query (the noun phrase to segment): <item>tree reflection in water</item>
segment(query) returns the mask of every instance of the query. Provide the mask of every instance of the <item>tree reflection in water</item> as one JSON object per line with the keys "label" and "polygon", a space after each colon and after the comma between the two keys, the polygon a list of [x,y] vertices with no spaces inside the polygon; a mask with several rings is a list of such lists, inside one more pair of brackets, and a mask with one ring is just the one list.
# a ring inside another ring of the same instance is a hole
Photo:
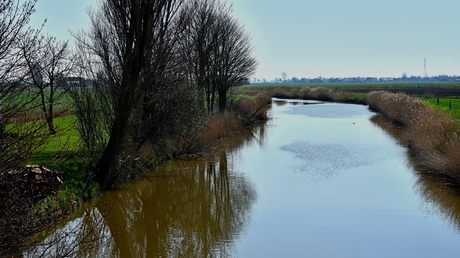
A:
{"label": "tree reflection in water", "polygon": [[[236,251],[234,243],[246,229],[250,220],[251,210],[256,198],[256,192],[251,182],[241,173],[235,172],[233,161],[238,152],[234,150],[252,142],[263,144],[265,130],[260,130],[243,133],[222,142],[219,148],[219,154],[212,157],[201,158],[183,161],[175,161],[159,171],[135,182],[123,185],[112,191],[108,192],[98,201],[93,209],[99,210],[103,208],[103,202],[111,203],[121,196],[114,208],[105,218],[105,224],[109,227],[110,237],[97,248],[92,249],[85,254],[92,257],[103,253],[121,257],[140,257],[147,256],[158,257],[183,256],[190,257],[227,256]],[[213,165],[211,170],[211,161]]]}
{"label": "tree reflection in water", "polygon": [[[427,172],[424,168],[420,166],[412,154],[407,150],[407,155],[408,165],[415,173],[416,178],[414,186],[414,191],[422,197],[423,201],[420,206],[423,213],[438,215],[443,221],[449,221],[453,229],[460,232],[460,191],[457,185],[449,185],[445,180]],[[381,128],[388,134],[395,139],[402,145],[404,144],[403,140],[404,128],[393,124],[387,119],[380,115],[376,115],[370,119],[373,123]]]}

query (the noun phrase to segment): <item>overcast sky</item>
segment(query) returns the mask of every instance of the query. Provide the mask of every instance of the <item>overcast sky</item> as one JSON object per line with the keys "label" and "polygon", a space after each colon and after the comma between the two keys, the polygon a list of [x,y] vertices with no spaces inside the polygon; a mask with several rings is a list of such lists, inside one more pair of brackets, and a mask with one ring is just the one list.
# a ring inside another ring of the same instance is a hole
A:
{"label": "overcast sky", "polygon": [[[269,80],[280,76],[283,71],[290,77],[350,77],[354,76],[399,77],[405,72],[409,75],[423,76],[423,60],[426,58],[428,75],[450,74],[460,75],[460,0],[277,0],[233,0],[234,15],[244,25],[246,30],[252,37],[259,66],[255,77]],[[36,11],[31,20],[31,26],[38,27],[46,17],[47,21],[44,31],[61,39],[72,39],[68,31],[88,28],[88,18],[85,10],[90,4],[95,5],[95,0],[39,0]]]}

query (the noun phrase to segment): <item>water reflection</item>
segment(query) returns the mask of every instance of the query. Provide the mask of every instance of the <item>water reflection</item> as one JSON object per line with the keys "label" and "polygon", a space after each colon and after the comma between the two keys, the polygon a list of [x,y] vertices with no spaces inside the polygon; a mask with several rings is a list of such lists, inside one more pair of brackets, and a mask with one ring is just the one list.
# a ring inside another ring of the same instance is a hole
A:
{"label": "water reflection", "polygon": [[351,144],[347,145],[339,144],[304,142],[299,142],[288,144],[281,147],[281,150],[287,152],[292,153],[296,159],[301,161],[301,163],[293,166],[294,171],[310,176],[310,178],[315,180],[330,179],[336,176],[341,171],[347,170],[358,167],[374,164],[389,157],[384,148],[380,148],[371,145],[367,146],[363,144]]}
{"label": "water reflection", "polygon": [[[424,202],[420,205],[423,212],[428,215],[435,214],[439,216],[444,221],[448,221],[452,228],[459,232],[460,232],[460,190],[458,189],[458,185],[450,185],[440,178],[426,173],[417,173],[416,177],[416,181],[414,185],[414,191],[418,193],[423,198]],[[418,167],[416,161],[411,153],[408,153],[408,159],[410,160],[410,164],[414,169],[416,171],[423,171],[424,168]],[[431,204],[429,206],[425,203]]]}
{"label": "water reflection", "polygon": [[394,139],[397,140],[400,145],[404,145],[403,139],[403,135],[404,131],[403,132],[403,127],[395,124],[390,120],[384,117],[383,115],[379,114],[375,114],[370,120],[372,123],[382,129],[386,133]]}
{"label": "water reflection", "polygon": [[273,99],[273,102],[276,106],[281,107],[286,105],[287,103],[286,101],[282,100]]}
{"label": "water reflection", "polygon": [[314,100],[307,100],[289,99],[282,99],[272,98],[273,102],[276,106],[281,107],[289,104],[290,105],[300,105],[300,104],[305,105],[318,104],[322,104],[326,102]]}
{"label": "water reflection", "polygon": [[[92,257],[107,257],[111,256],[109,250],[114,249],[114,243],[110,229],[104,217],[114,204],[107,206],[106,202],[102,211],[96,208],[89,208],[83,211],[80,216],[72,220],[49,236],[39,245],[34,248],[23,253],[24,257],[81,257],[85,256]],[[97,248],[103,245],[105,248]]]}
{"label": "water reflection", "polygon": [[[226,153],[224,152],[217,158],[195,160],[193,164],[186,161],[175,162],[162,171],[154,174],[144,180],[123,186],[120,190],[122,196],[113,210],[106,218],[115,243],[114,247],[101,245],[100,249],[110,248],[112,255],[123,257],[141,257],[147,254],[157,257],[198,256],[218,256],[231,254],[233,247],[233,242],[244,230],[250,219],[251,206],[256,199],[255,191],[251,183],[242,175],[230,172]],[[104,197],[108,202],[112,202],[116,195],[107,193]],[[101,201],[95,207],[100,210]]]}
{"label": "water reflection", "polygon": [[326,103],[319,105],[321,103],[309,103],[313,105],[306,105],[299,107],[285,109],[283,113],[287,114],[296,115],[304,115],[309,117],[324,118],[349,118],[354,117],[367,116],[369,112],[367,109],[360,105],[339,104],[335,103]]}
{"label": "water reflection", "polygon": [[267,123],[263,123],[258,126],[252,129],[247,130],[236,134],[223,140],[218,143],[212,152],[219,156],[222,155],[222,151],[226,152],[231,159],[234,155],[238,155],[240,150],[249,147],[253,147],[256,143],[262,150],[267,143],[267,128],[273,126]]}
{"label": "water reflection", "polygon": [[43,243],[44,248],[34,250],[28,254],[34,255],[57,256],[69,249],[74,256],[99,257],[214,257],[228,256],[236,252],[234,243],[246,230],[251,218],[252,207],[257,198],[254,186],[244,174],[235,171],[235,155],[241,155],[238,150],[248,145],[257,144],[261,147],[266,143],[265,128],[262,124],[260,127],[237,134],[219,143],[213,156],[174,161],[156,172],[107,192],[96,202],[83,208],[82,215],[69,222],[62,228],[58,230]]}
{"label": "water reflection", "polygon": [[[457,186],[451,186],[444,180],[428,173],[419,165],[413,154],[407,151],[407,164],[414,172],[415,181],[413,190],[423,198],[420,204],[421,211],[428,215],[435,215],[439,216],[441,220],[449,222],[453,229],[460,232],[460,191]],[[370,119],[373,123],[381,128],[389,135],[395,139],[401,144],[404,144],[403,139],[404,130],[381,115],[375,115]]]}
{"label": "water reflection", "polygon": [[[106,238],[99,247],[85,254],[91,257],[178,257],[238,256],[243,257],[439,257],[455,256],[459,253],[457,232],[445,228],[446,221],[455,228],[459,229],[460,211],[459,194],[425,174],[411,173],[419,170],[405,167],[407,151],[395,143],[404,132],[379,115],[372,115],[365,106],[347,106],[329,103],[321,105],[287,105],[280,108],[275,102],[273,106],[275,118],[267,124],[251,131],[243,132],[220,142],[211,157],[173,162],[160,171],[108,193],[91,209],[87,209],[89,228],[100,221]],[[102,216],[105,204],[114,202],[120,194],[121,198],[107,217]],[[257,182],[257,195],[255,188],[251,182]],[[83,230],[82,236],[89,232]],[[335,248],[329,248],[332,242]]]}

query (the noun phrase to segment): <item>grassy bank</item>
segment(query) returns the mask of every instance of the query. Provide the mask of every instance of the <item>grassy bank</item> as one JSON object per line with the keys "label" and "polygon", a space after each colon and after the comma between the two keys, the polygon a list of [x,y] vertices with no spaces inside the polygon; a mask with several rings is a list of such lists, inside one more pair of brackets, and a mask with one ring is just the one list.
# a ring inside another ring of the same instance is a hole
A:
{"label": "grassy bank", "polygon": [[[442,101],[439,108],[430,105],[434,98],[421,100],[404,94],[395,94],[383,91],[372,92],[368,94],[324,87],[294,87],[265,89],[256,87],[244,87],[239,88],[236,92],[236,96],[232,96],[227,112],[210,114],[205,124],[199,129],[199,133],[190,138],[183,137],[170,142],[168,153],[172,154],[166,158],[174,158],[178,156],[191,154],[196,155],[205,154],[206,150],[221,139],[267,118],[267,103],[271,102],[271,97],[295,99],[311,99],[346,103],[367,104],[372,108],[405,127],[404,134],[404,141],[420,163],[425,167],[427,172],[435,173],[456,184],[460,184],[460,132],[456,123],[448,114],[442,112],[446,102]],[[88,176],[88,166],[84,151],[80,144],[80,137],[76,128],[76,119],[73,115],[55,119],[58,131],[56,135],[48,136],[48,142],[27,164],[42,164],[49,168],[60,172],[64,183],[58,195],[61,200],[70,200],[77,205],[97,194],[97,185]],[[54,205],[53,198],[47,198],[40,203],[39,208],[44,209]],[[146,159],[150,158],[151,154],[147,150]]]}
{"label": "grassy bank", "polygon": [[[55,135],[47,135],[45,131],[42,136],[46,138],[46,144],[39,149],[32,158],[28,160],[27,164],[32,165],[41,165],[53,170],[61,173],[60,177],[63,181],[63,185],[59,194],[62,196],[71,197],[73,202],[80,203],[91,198],[98,192],[97,185],[89,178],[88,169],[88,161],[83,148],[79,133],[77,129],[78,123],[76,116],[72,115],[56,118],[54,120],[57,131]],[[239,96],[236,100],[231,102],[228,108],[227,112],[210,114],[207,120],[194,136],[182,137],[177,141],[172,141],[165,152],[170,153],[167,157],[159,157],[144,148],[132,155],[142,156],[152,164],[159,164],[169,159],[184,155],[204,153],[211,146],[221,139],[246,128],[256,122],[266,120],[267,116],[268,105],[271,99],[271,94],[265,92],[250,97],[244,96]],[[152,156],[161,159],[157,161],[152,159]],[[134,164],[132,169],[135,169]]]}
{"label": "grassy bank", "polygon": [[[39,189],[35,189],[33,179],[26,181],[21,179],[27,175],[36,175],[28,172],[9,177],[3,183],[10,185],[16,190],[22,192],[21,196],[8,196],[9,192],[2,191],[2,198],[15,200],[12,207],[17,203],[28,203],[27,209],[15,215],[15,210],[7,208],[8,214],[12,214],[4,225],[0,225],[0,237],[6,237],[0,241],[0,253],[15,253],[39,243],[47,230],[68,217],[77,207],[100,193],[97,185],[91,176],[90,159],[82,144],[78,130],[77,119],[74,114],[54,119],[57,131],[55,135],[48,135],[45,130],[36,134],[44,143],[24,165],[40,165],[57,172],[62,184],[55,184],[57,190],[44,193]],[[140,149],[132,154],[137,158],[132,162],[133,175],[139,176],[146,172],[152,172],[152,167],[147,166],[140,168],[136,162],[144,158],[156,165],[181,155],[206,155],[219,140],[249,127],[260,121],[267,119],[268,104],[271,103],[271,93],[261,93],[254,96],[248,97],[241,96],[230,103],[226,112],[217,112],[209,114],[205,120],[203,125],[190,135],[183,135],[168,142],[167,150],[163,150],[169,155],[160,158],[150,150]],[[16,125],[31,125],[42,124],[42,120],[33,120],[8,124],[12,129]],[[7,235],[1,233],[9,232],[20,224],[20,232]],[[39,183],[47,188],[48,177]],[[20,136],[22,126],[18,126],[14,132]]]}
{"label": "grassy bank", "polygon": [[62,198],[66,198],[75,204],[79,204],[93,197],[97,192],[97,186],[92,181],[87,179],[86,162],[81,143],[80,136],[77,129],[77,120],[75,116],[71,115],[63,117],[55,118],[54,121],[56,129],[56,135],[48,135],[45,130],[43,135],[46,139],[46,143],[36,152],[32,158],[27,161],[27,165],[40,165],[45,167],[54,171],[58,171],[63,182],[60,192],[57,194]]}
{"label": "grassy bank", "polygon": [[448,113],[454,118],[458,120],[460,120],[460,96],[454,97],[440,98],[432,97],[430,98],[426,97],[421,99],[429,103],[437,109]]}
{"label": "grassy bank", "polygon": [[415,156],[420,165],[424,167],[426,172],[433,173],[445,178],[450,182],[460,186],[460,131],[458,125],[450,115],[437,109],[432,105],[417,98],[414,98],[401,93],[396,94],[383,91],[376,91],[368,94],[366,98],[369,107],[383,114],[394,121],[404,126],[403,140],[409,149]]}

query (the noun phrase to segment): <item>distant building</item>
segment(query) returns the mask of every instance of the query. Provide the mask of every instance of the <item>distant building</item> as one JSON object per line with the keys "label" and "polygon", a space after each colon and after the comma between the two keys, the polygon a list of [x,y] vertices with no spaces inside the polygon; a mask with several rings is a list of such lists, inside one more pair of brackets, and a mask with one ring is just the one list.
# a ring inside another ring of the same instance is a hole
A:
{"label": "distant building", "polygon": [[378,80],[378,78],[374,77],[366,77],[365,80],[365,82],[377,82]]}
{"label": "distant building", "polygon": [[395,79],[392,77],[382,77],[378,80],[384,82],[392,81]]}
{"label": "distant building", "polygon": [[68,86],[80,87],[84,87],[89,85],[88,81],[85,78],[81,77],[67,77],[65,81]]}

